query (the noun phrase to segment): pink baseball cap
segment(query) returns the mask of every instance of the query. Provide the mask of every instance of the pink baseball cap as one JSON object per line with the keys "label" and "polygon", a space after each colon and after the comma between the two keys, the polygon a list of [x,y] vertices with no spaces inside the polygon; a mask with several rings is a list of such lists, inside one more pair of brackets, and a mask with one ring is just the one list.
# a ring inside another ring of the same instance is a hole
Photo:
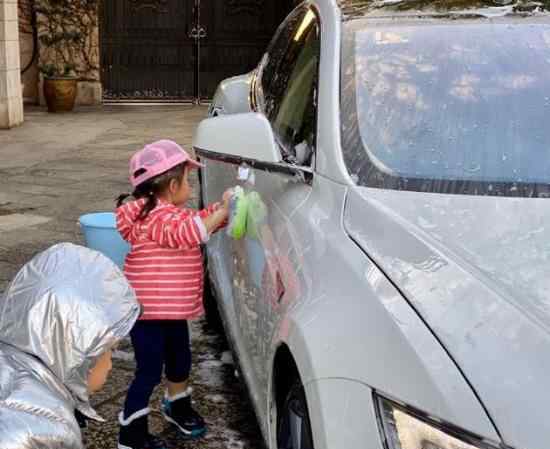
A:
{"label": "pink baseball cap", "polygon": [[182,163],[189,163],[192,167],[197,168],[204,167],[199,162],[191,158],[187,152],[175,142],[170,140],[160,140],[147,145],[130,159],[130,182],[134,188],[146,181],[167,171]]}

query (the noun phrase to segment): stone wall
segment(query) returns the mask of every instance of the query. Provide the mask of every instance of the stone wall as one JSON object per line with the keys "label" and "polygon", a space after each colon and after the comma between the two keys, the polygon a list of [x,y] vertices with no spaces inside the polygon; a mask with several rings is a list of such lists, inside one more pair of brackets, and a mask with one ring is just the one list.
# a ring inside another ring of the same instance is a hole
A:
{"label": "stone wall", "polygon": [[[75,70],[79,80],[78,87],[77,104],[86,105],[101,103],[102,93],[99,69],[100,54],[99,47],[98,9],[97,5],[100,1],[86,0],[69,0],[63,7],[65,13],[62,18],[56,17],[55,21],[41,13],[41,6],[48,5],[48,0],[35,0],[38,6],[37,13],[38,34],[40,38],[40,53],[39,64],[44,65],[59,62],[60,59],[75,64]],[[62,52],[43,44],[43,36],[48,36],[55,27],[69,32],[76,31],[81,36],[73,43],[67,44]]]}
{"label": "stone wall", "polygon": [[[102,93],[99,71],[99,36],[97,10],[92,17],[81,17],[90,26],[83,49],[77,56],[75,61],[79,78],[77,104],[88,105],[101,103]],[[54,58],[52,51],[38,43],[38,54],[30,68],[21,76],[24,87],[23,95],[26,102],[45,104],[42,91],[42,77],[38,69],[39,65],[51,63]],[[20,59],[22,68],[26,67],[32,58],[34,45],[33,41],[32,18],[31,4],[36,0],[18,0],[20,51]],[[48,24],[47,18],[38,14],[38,33],[44,32]]]}

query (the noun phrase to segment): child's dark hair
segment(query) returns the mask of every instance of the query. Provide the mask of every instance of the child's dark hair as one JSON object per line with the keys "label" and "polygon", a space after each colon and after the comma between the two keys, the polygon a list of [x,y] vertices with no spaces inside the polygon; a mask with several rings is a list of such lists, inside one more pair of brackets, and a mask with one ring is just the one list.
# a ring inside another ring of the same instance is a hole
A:
{"label": "child's dark hair", "polygon": [[[157,196],[165,192],[168,188],[172,180],[176,180],[179,184],[183,181],[183,177],[185,173],[186,163],[184,162],[163,173],[148,180],[137,186],[132,194],[122,194],[117,198],[116,203],[117,208],[121,206],[127,198],[132,197],[139,199],[145,198],[147,200],[139,214],[138,219],[141,220],[145,219],[149,214],[157,205]],[[144,173],[142,168],[133,174],[136,177]]]}

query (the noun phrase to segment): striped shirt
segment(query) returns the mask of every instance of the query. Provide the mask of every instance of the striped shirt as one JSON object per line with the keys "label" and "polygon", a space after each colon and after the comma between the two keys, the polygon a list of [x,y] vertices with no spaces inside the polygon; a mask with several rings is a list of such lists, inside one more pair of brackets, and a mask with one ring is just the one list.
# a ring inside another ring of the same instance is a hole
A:
{"label": "striped shirt", "polygon": [[144,310],[140,320],[186,320],[200,317],[204,313],[203,302],[203,264],[200,246],[208,240],[208,234],[202,220],[220,207],[217,203],[201,211],[179,208],[160,199],[157,206],[143,221],[137,219],[146,200],[142,199],[125,204],[116,210],[117,228],[122,237],[131,244],[131,249],[125,260],[124,272]]}

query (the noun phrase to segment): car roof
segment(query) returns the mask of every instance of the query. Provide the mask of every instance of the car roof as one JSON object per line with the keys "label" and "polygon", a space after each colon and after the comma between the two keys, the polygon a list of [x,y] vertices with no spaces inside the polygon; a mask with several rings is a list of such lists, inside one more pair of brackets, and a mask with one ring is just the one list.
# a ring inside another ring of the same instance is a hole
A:
{"label": "car roof", "polygon": [[447,17],[461,16],[472,17],[494,17],[514,15],[522,16],[539,15],[547,15],[550,11],[550,0],[533,1],[529,0],[401,0],[336,0],[341,12],[342,20],[347,21],[361,18],[376,17],[424,16]]}

